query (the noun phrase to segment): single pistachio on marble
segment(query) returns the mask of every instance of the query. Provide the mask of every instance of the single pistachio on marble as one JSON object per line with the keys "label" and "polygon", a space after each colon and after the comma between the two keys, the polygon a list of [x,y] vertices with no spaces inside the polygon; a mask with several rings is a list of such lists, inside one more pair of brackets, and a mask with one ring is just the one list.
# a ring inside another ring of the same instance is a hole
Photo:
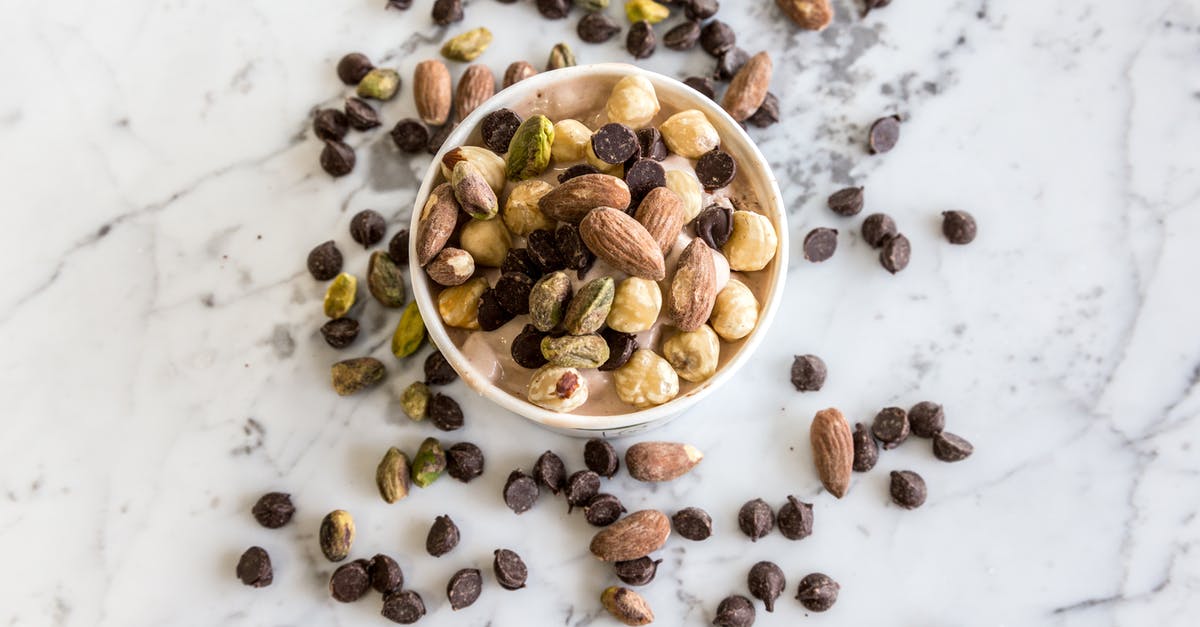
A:
{"label": "single pistachio on marble", "polygon": [[369,98],[384,101],[389,100],[394,97],[399,90],[401,80],[399,74],[395,70],[384,68],[374,68],[359,83],[357,87],[357,95],[363,98]]}
{"label": "single pistachio on marble", "polygon": [[321,523],[319,533],[319,544],[322,552],[327,559],[334,562],[342,561],[348,556],[355,538],[355,525],[352,517],[347,511],[338,509],[331,512],[324,517]]}
{"label": "single pistachio on marble", "polygon": [[494,38],[490,30],[485,27],[480,27],[462,33],[446,41],[441,50],[441,54],[448,59],[463,62],[472,61],[480,56],[488,47]]}
{"label": "single pistachio on marble", "polygon": [[377,486],[384,501],[390,504],[402,499],[408,495],[411,479],[407,456],[396,447],[390,447],[377,467],[376,478]]}
{"label": "single pistachio on marble", "polygon": [[370,256],[367,275],[368,290],[384,307],[399,307],[404,305],[406,298],[406,292],[401,270],[385,251],[376,251]]}
{"label": "single pistachio on marble", "polygon": [[430,388],[423,382],[419,381],[415,381],[408,386],[402,391],[400,400],[403,411],[412,421],[421,421],[426,418],[428,405],[432,395]]}
{"label": "single pistachio on marble", "polygon": [[331,369],[332,384],[337,394],[341,396],[351,395],[376,384],[386,376],[386,368],[379,360],[369,357],[342,360],[334,364]]}
{"label": "single pistachio on marble", "polygon": [[574,53],[567,43],[561,42],[553,47],[549,55],[546,67],[547,71],[575,66],[576,60]]}
{"label": "single pistachio on marble", "polygon": [[354,306],[357,292],[357,278],[353,275],[343,272],[336,276],[327,289],[323,304],[325,315],[334,319],[345,316]]}
{"label": "single pistachio on marble", "polygon": [[422,442],[412,462],[412,482],[418,486],[424,488],[430,485],[439,478],[446,467],[446,457],[438,439],[430,437]]}
{"label": "single pistachio on marble", "polygon": [[405,358],[416,352],[423,342],[425,335],[425,327],[416,302],[412,301],[405,307],[392,338],[391,351],[399,359]]}
{"label": "single pistachio on marble", "polygon": [[463,210],[473,217],[480,220],[488,220],[494,218],[497,214],[499,209],[498,200],[495,193],[477,166],[468,160],[463,160],[455,163],[452,173],[451,182],[455,196]]}
{"label": "single pistachio on marble", "polygon": [[583,286],[571,300],[564,315],[563,322],[568,333],[575,335],[583,335],[596,332],[604,324],[613,302],[615,291],[615,281],[610,277],[602,277],[593,280]]}
{"label": "single pistachio on marble", "polygon": [[630,23],[635,24],[639,22],[644,21],[654,24],[662,21],[670,16],[670,11],[667,7],[652,0],[629,0],[625,5],[625,9],[626,15]]}
{"label": "single pistachio on marble", "polygon": [[507,159],[507,178],[514,182],[533,178],[545,171],[549,164],[554,136],[554,125],[546,116],[538,114],[526,119],[518,128],[510,143]]}
{"label": "single pistachio on marble", "polygon": [[545,337],[541,343],[541,350],[544,357],[549,361],[551,365],[570,368],[597,368],[609,359],[609,349],[606,341],[599,335],[593,333],[585,335],[568,335],[560,337]]}
{"label": "single pistachio on marble", "polygon": [[548,332],[554,329],[562,320],[567,303],[571,299],[572,287],[570,278],[563,271],[556,271],[541,278],[531,289],[529,299],[529,313],[532,324],[540,331]]}

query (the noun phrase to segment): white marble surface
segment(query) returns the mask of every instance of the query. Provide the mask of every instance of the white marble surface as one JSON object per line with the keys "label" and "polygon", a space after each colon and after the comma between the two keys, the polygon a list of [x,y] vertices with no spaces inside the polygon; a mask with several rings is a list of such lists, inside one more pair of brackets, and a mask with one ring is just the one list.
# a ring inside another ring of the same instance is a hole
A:
{"label": "white marble surface", "polygon": [[[826,224],[844,233],[837,256],[817,267],[795,255],[783,313],[760,354],[733,385],[653,437],[690,441],[708,453],[698,470],[671,485],[644,486],[623,475],[606,486],[631,508],[703,506],[716,518],[716,536],[703,544],[672,539],[657,580],[644,591],[664,625],[706,625],[723,595],[745,592],[744,573],[757,559],[776,559],[790,579],[786,596],[761,625],[1191,625],[1200,606],[1199,300],[1194,281],[1200,258],[1200,8],[1191,0],[1002,2],[979,0],[900,0],[862,21],[840,0],[838,21],[823,34],[795,32],[769,2],[727,2],[722,14],[752,48],[773,51],[785,123],[754,134],[780,174],[795,236]],[[598,609],[597,592],[614,579],[585,549],[592,530],[553,498],[517,519],[499,500],[504,476],[550,447],[580,468],[582,442],[551,434],[491,409],[456,383],[470,424],[445,439],[477,441],[488,455],[488,473],[470,486],[447,480],[389,507],[374,492],[372,470],[387,443],[413,449],[432,428],[407,422],[384,390],[342,400],[327,389],[328,364],[340,356],[319,339],[321,288],[303,269],[307,249],[334,236],[356,269],[366,262],[345,231],[351,213],[369,206],[402,223],[428,157],[399,157],[383,131],[353,137],[361,159],[355,174],[334,183],[318,169],[307,113],[344,97],[332,66],[341,53],[357,48],[404,73],[406,90],[383,110],[391,122],[412,112],[408,78],[415,62],[433,54],[444,33],[429,22],[427,0],[405,13],[383,12],[383,0],[295,2],[4,2],[0,63],[0,265],[8,270],[0,303],[0,388],[6,401],[0,434],[0,625],[240,625],[383,624],[377,595],[350,606],[330,601],[314,531],[326,510],[346,507],[360,522],[355,554],[394,553],[431,610],[422,625],[613,625]],[[946,404],[950,427],[975,441],[976,455],[954,466],[935,461],[922,440],[886,453],[840,503],[819,490],[806,435],[813,411],[833,404],[860,421],[881,407],[929,398]],[[543,22],[530,5],[474,0],[459,27],[491,24],[499,39],[483,59],[499,72],[514,57],[540,62],[575,22]],[[822,208],[825,195],[851,181],[867,187],[868,209],[894,214],[915,246],[912,266],[894,278],[879,268],[851,221]],[[751,545],[735,528],[736,507],[754,496],[780,505],[789,493],[815,503],[816,532],[800,543],[775,534]],[[806,615],[792,598],[800,576],[826,571],[843,584],[839,603],[825,615]],[[272,488],[293,492],[300,512],[279,532],[257,527],[248,510],[257,495]],[[453,615],[443,599],[448,574],[469,564],[485,568],[485,591],[477,605]],[[910,513],[888,503],[887,471],[917,469],[930,483],[929,503]],[[271,551],[277,574],[269,589],[247,589],[232,577],[238,554],[253,543]],[[829,383],[820,393],[796,394],[786,380],[792,353],[820,353],[830,365]],[[487,571],[496,546],[518,549],[532,569],[528,589],[500,591]],[[868,157],[860,146],[869,121],[891,111],[909,116],[896,151]],[[973,246],[953,248],[940,240],[938,214],[949,207],[972,210],[982,226]],[[439,560],[423,553],[424,532],[437,513],[450,513],[464,530],[461,547]],[[369,308],[356,350],[384,357],[394,315]],[[661,51],[646,65],[679,77],[708,68],[706,55]],[[617,42],[577,48],[581,62],[627,58]],[[392,368],[393,382],[416,377],[415,362]]]}

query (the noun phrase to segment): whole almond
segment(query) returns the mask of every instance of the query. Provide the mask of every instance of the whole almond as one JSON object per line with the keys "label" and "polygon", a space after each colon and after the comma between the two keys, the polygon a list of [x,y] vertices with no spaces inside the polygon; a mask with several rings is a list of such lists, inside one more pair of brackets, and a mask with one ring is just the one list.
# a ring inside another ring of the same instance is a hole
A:
{"label": "whole almond", "polygon": [[695,238],[680,255],[676,271],[671,283],[668,294],[668,314],[673,324],[682,331],[694,331],[704,324],[709,318],[716,301],[716,278],[715,263],[712,250],[699,238]]}
{"label": "whole almond", "polygon": [[664,514],[656,510],[641,510],[630,514],[598,532],[593,538],[590,544],[591,553],[601,560],[611,562],[631,560],[648,555],[664,545],[671,532],[669,518]]}
{"label": "whole almond", "polygon": [[840,411],[834,408],[827,408],[816,413],[810,428],[810,438],[813,451],[813,457],[818,475],[826,489],[837,498],[844,496],[848,489],[852,470],[854,454],[853,436],[849,425]]}
{"label": "whole almond", "polygon": [[810,30],[822,30],[831,22],[833,15],[833,10],[828,0],[777,0],[777,4],[794,23],[803,28]]}
{"label": "whole almond", "polygon": [[758,110],[765,100],[773,70],[772,60],[766,52],[759,52],[743,65],[734,77],[724,96],[722,106],[737,121],[745,120]]}
{"label": "whole almond", "polygon": [[598,207],[587,214],[580,223],[579,234],[590,251],[616,269],[629,275],[656,281],[665,279],[665,261],[657,242],[642,225],[623,211],[609,207]]}
{"label": "whole almond", "polygon": [[626,183],[619,178],[604,174],[586,174],[568,180],[541,197],[538,203],[539,211],[554,220],[578,223],[595,207],[611,207],[623,210],[631,201],[630,191]]}
{"label": "whole almond", "polygon": [[658,187],[651,190],[640,203],[634,216],[637,221],[643,225],[659,245],[664,256],[668,254],[675,244],[686,218],[682,199],[673,191],[666,187]]}
{"label": "whole almond", "polygon": [[495,93],[495,80],[491,71],[486,65],[474,64],[467,67],[459,81],[455,94],[454,107],[456,121],[460,122],[480,105]]}
{"label": "whole almond", "polygon": [[691,445],[671,442],[641,442],[633,445],[627,450],[625,457],[626,465],[631,476],[640,481],[649,482],[671,481],[687,473],[703,459],[703,453]]}
{"label": "whole almond", "polygon": [[418,264],[424,267],[443,249],[456,227],[460,208],[449,183],[443,183],[432,191],[423,209],[418,224],[416,239],[416,251]]}
{"label": "whole almond", "polygon": [[503,89],[538,73],[532,65],[525,61],[516,61],[509,65],[503,77]]}
{"label": "whole almond", "polygon": [[415,105],[419,116],[424,123],[435,126],[441,126],[448,120],[452,102],[452,82],[449,70],[441,60],[429,59],[419,63],[415,66],[413,85]]}
{"label": "whole almond", "polygon": [[449,287],[460,285],[470,279],[475,270],[475,263],[473,258],[467,251],[457,248],[445,247],[425,267],[428,275],[437,284]]}

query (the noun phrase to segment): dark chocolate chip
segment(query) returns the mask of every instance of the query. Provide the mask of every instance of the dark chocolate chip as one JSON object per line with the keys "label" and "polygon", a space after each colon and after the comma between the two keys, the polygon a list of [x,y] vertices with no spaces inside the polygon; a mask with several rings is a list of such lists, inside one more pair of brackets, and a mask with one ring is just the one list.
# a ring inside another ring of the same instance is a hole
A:
{"label": "dark chocolate chip", "polygon": [[464,415],[458,403],[448,396],[438,393],[429,398],[427,409],[427,415],[435,427],[444,431],[452,431],[462,428],[464,424]]}
{"label": "dark chocolate chip", "polygon": [[676,532],[683,538],[694,541],[704,541],[712,535],[712,520],[710,515],[702,509],[695,507],[687,507],[675,513],[672,517],[672,524]]}
{"label": "dark chocolate chip", "polygon": [[631,195],[631,207],[636,207],[648,193],[656,187],[666,187],[665,170],[655,159],[642,158],[634,162],[625,172],[625,180]]}
{"label": "dark chocolate chip", "polygon": [[511,472],[503,488],[503,495],[506,505],[513,511],[518,514],[528,511],[536,502],[539,492],[538,486],[535,480],[518,468]]}
{"label": "dark chocolate chip", "polygon": [[495,153],[502,155],[508,151],[508,147],[517,129],[523,121],[519,115],[507,108],[501,108],[488,113],[481,122],[481,134],[484,144]]}
{"label": "dark chocolate chip", "polygon": [[948,432],[938,432],[933,439],[933,451],[936,458],[945,462],[957,462],[965,459],[973,453],[973,445],[964,438]]}
{"label": "dark chocolate chip", "polygon": [[264,527],[272,529],[281,527],[289,522],[295,512],[295,508],[291,501],[289,493],[271,492],[261,496],[252,508],[252,513],[257,522]]}
{"label": "dark chocolate chip", "polygon": [[533,369],[539,368],[548,362],[541,350],[541,342],[548,335],[538,330],[533,324],[527,324],[517,336],[511,341],[510,353],[515,363],[524,368]]}
{"label": "dark chocolate chip", "polygon": [[426,147],[426,151],[432,155],[436,155],[441,149],[446,140],[453,131],[456,125],[452,123],[448,123],[430,133]]}
{"label": "dark chocolate chip", "polygon": [[313,129],[315,136],[322,140],[340,140],[348,133],[349,123],[346,115],[341,111],[334,109],[322,109],[315,114],[313,121]]}
{"label": "dark chocolate chip", "polygon": [[569,12],[571,5],[571,0],[537,0],[536,4],[539,12],[542,16],[548,19],[561,19],[566,17]]}
{"label": "dark chocolate chip", "polygon": [[482,578],[479,569],[465,568],[458,571],[449,579],[447,586],[447,597],[452,610],[458,610],[470,606],[478,600],[482,589]]}
{"label": "dark chocolate chip", "polygon": [[388,256],[398,265],[407,265],[409,258],[409,233],[408,229],[401,228],[395,233],[389,242],[388,249]]}
{"label": "dark chocolate chip", "polygon": [[394,559],[384,554],[377,554],[369,562],[368,571],[372,587],[377,591],[383,594],[387,594],[400,589],[403,585],[404,579],[402,570]]}
{"label": "dark chocolate chip", "polygon": [[837,230],[824,227],[819,227],[810,231],[803,240],[803,252],[806,260],[816,263],[824,262],[833,256],[837,247]]}
{"label": "dark chocolate chip", "polygon": [[557,240],[554,231],[546,229],[538,229],[530,233],[527,237],[527,249],[532,259],[542,271],[547,273],[564,269],[566,263],[561,257],[558,250]]}
{"label": "dark chocolate chip", "polygon": [[706,191],[713,191],[726,186],[733,181],[737,171],[737,164],[731,155],[717,148],[702,155],[695,164],[695,171],[700,182]]}
{"label": "dark chocolate chip", "polygon": [[886,407],[878,412],[872,424],[872,434],[882,443],[885,450],[889,450],[898,447],[909,436],[910,428],[907,413],[900,407]]}
{"label": "dark chocolate chip", "polygon": [[640,157],[648,159],[652,159],[656,161],[663,161],[668,155],[668,149],[661,133],[657,128],[651,127],[647,127],[638,130],[636,133],[640,149]]}
{"label": "dark chocolate chip", "polygon": [[797,391],[803,392],[818,391],[823,387],[827,374],[827,368],[822,359],[814,355],[808,354],[795,356],[791,370],[791,381]]}
{"label": "dark chocolate chip", "polygon": [[533,467],[533,476],[537,483],[546,488],[554,495],[559,494],[566,484],[566,476],[565,465],[559,456],[551,451],[547,450],[538,458]]}
{"label": "dark chocolate chip", "polygon": [[356,161],[354,150],[349,146],[339,141],[333,140],[327,140],[319,158],[319,163],[325,172],[336,178],[349,174],[354,168]]}
{"label": "dark chocolate chip", "polygon": [[452,446],[445,451],[446,457],[446,472],[452,477],[462,482],[467,483],[483,474],[485,460],[481,449],[473,443],[463,442]]}
{"label": "dark chocolate chip", "polygon": [[495,331],[516,317],[502,305],[495,289],[487,287],[481,295],[478,307],[477,318],[480,328],[484,331]]}
{"label": "dark chocolate chip", "polygon": [[756,111],[747,118],[746,122],[758,128],[765,128],[777,123],[780,119],[779,103],[776,95],[768,91],[763,102]]}
{"label": "dark chocolate chip", "polygon": [[516,552],[504,548],[494,551],[493,570],[498,583],[501,587],[510,590],[516,590],[524,587],[528,574],[527,566]]}
{"label": "dark chocolate chip", "polygon": [[621,28],[617,22],[603,12],[593,12],[586,15],[579,21],[576,31],[581,40],[588,43],[597,44],[607,42],[620,32]]}
{"label": "dark chocolate chip", "polygon": [[620,123],[607,123],[598,129],[591,137],[592,150],[600,160],[613,165],[623,163],[637,152],[639,147],[638,139],[634,130]]}
{"label": "dark chocolate chip", "polygon": [[696,76],[692,76],[685,79],[683,82],[690,87],[702,94],[711,99],[715,97],[714,87],[711,79],[707,77]]}
{"label": "dark chocolate chip", "polygon": [[599,173],[598,169],[591,165],[586,163],[579,163],[569,167],[559,174],[557,179],[560,184],[576,177],[588,174],[594,174]]}
{"label": "dark chocolate chip", "polygon": [[911,246],[909,240],[902,234],[897,234],[889,239],[884,243],[880,252],[880,263],[886,270],[893,274],[901,271],[906,268],[910,261],[911,253]]}
{"label": "dark chocolate chip", "polygon": [[344,107],[346,117],[351,127],[359,131],[364,131],[381,126],[378,114],[374,108],[364,100],[356,97],[352,97],[346,100]]}
{"label": "dark chocolate chip", "polygon": [[320,331],[324,339],[328,345],[334,348],[339,349],[349,346],[358,336],[360,326],[358,321],[351,318],[341,317],[327,322],[320,327]]}
{"label": "dark chocolate chip", "polygon": [[748,52],[739,47],[734,46],[719,56],[714,73],[714,77],[718,80],[724,81],[728,81],[732,79],[745,63],[749,61],[750,56]]}
{"label": "dark chocolate chip", "polygon": [[393,128],[390,133],[391,139],[400,150],[410,154],[419,152],[427,147],[430,141],[429,131],[420,121],[409,118],[400,120]]}
{"label": "dark chocolate chip", "polygon": [[356,561],[341,565],[332,573],[329,584],[330,594],[337,601],[347,603],[356,601],[364,596],[370,590],[371,580],[367,570],[361,559]]}
{"label": "dark chocolate chip", "polygon": [[736,35],[731,26],[720,20],[712,20],[701,29],[700,40],[701,47],[712,56],[718,57],[734,47],[737,40]]}
{"label": "dark chocolate chip", "polygon": [[314,247],[307,256],[307,267],[311,275],[316,279],[322,281],[331,280],[341,272],[343,264],[343,257],[335,243],[331,240]]}
{"label": "dark chocolate chip", "polygon": [[796,497],[789,495],[787,503],[782,506],[778,513],[777,522],[783,536],[791,540],[801,540],[811,535],[813,528],[813,509],[811,504],[799,501]]}
{"label": "dark chocolate chip", "polygon": [[412,0],[387,0],[385,7],[385,9],[404,11],[410,8],[412,4]]}
{"label": "dark chocolate chip", "polygon": [[862,234],[865,241],[874,248],[880,248],[891,238],[897,234],[897,227],[894,221],[890,216],[880,213],[876,213],[868,216],[864,221],[862,227]]}
{"label": "dark chocolate chip", "polygon": [[753,566],[748,573],[747,580],[748,589],[753,596],[763,601],[768,612],[773,612],[775,601],[786,587],[786,579],[781,569],[775,563],[768,561],[760,561]]}
{"label": "dark chocolate chip", "polygon": [[448,515],[441,515],[436,517],[428,533],[426,540],[426,550],[431,556],[439,557],[451,551],[458,545],[460,538],[460,532],[458,527]]}
{"label": "dark chocolate chip", "polygon": [[599,371],[611,371],[621,367],[629,360],[634,352],[638,349],[639,345],[635,335],[616,331],[610,328],[605,328],[601,333],[609,348],[609,359],[599,367]]}
{"label": "dark chocolate chip", "polygon": [[864,201],[863,187],[847,187],[836,192],[829,196],[827,202],[830,209],[835,213],[842,216],[850,216],[857,215],[863,209]]}
{"label": "dark chocolate chip", "polygon": [[570,511],[575,507],[584,505],[600,491],[600,477],[596,472],[589,470],[581,470],[570,475],[567,479],[565,487],[565,495]]}
{"label": "dark chocolate chip", "polygon": [[969,244],[975,239],[977,232],[977,226],[974,217],[968,212],[955,210],[943,212],[942,232],[948,241],[953,244],[962,245]]}
{"label": "dark chocolate chip", "polygon": [[620,468],[620,458],[612,445],[604,439],[594,438],[587,441],[584,448],[584,458],[587,468],[606,478],[611,478]]}
{"label": "dark chocolate chip", "polygon": [[890,493],[893,501],[905,509],[914,509],[924,504],[927,496],[927,489],[923,477],[912,471],[891,471]]}
{"label": "dark chocolate chip", "polygon": [[922,401],[914,405],[909,411],[908,416],[912,434],[921,437],[930,438],[943,430],[945,425],[945,418],[944,411],[941,405],[930,401]]}
{"label": "dark chocolate chip", "polygon": [[361,244],[365,249],[375,245],[382,240],[386,232],[386,222],[382,216],[374,210],[367,209],[359,212],[352,217],[349,228],[351,236],[355,242]]}
{"label": "dark chocolate chip", "polygon": [[824,612],[831,608],[836,602],[840,586],[832,579],[823,573],[813,573],[806,576],[801,580],[796,597],[806,609],[815,612]]}
{"label": "dark chocolate chip", "polygon": [[445,358],[440,351],[435,350],[425,359],[424,366],[425,383],[429,385],[445,385],[455,381],[458,377],[457,373]]}
{"label": "dark chocolate chip", "polygon": [[501,272],[505,274],[510,273],[520,273],[525,275],[535,281],[541,276],[540,268],[526,248],[510,248],[501,265]]}
{"label": "dark chocolate chip", "polygon": [[656,48],[656,36],[650,23],[644,20],[632,24],[628,32],[626,39],[626,50],[636,59],[642,59],[651,56],[654,52]]}
{"label": "dark chocolate chip", "polygon": [[337,74],[339,78],[344,84],[352,86],[357,85],[374,67],[372,63],[367,56],[361,53],[354,52],[347,54],[340,59],[337,65]]}
{"label": "dark chocolate chip", "polygon": [[622,513],[627,511],[618,498],[612,494],[598,493],[590,499],[583,508],[586,521],[593,526],[602,527],[607,526],[617,521]]}
{"label": "dark chocolate chip", "polygon": [[720,250],[728,240],[732,232],[732,209],[713,204],[701,211],[693,221],[693,227],[697,237],[704,241],[712,250]]}
{"label": "dark chocolate chip", "polygon": [[869,151],[873,154],[884,153],[892,150],[898,141],[900,130],[900,116],[893,115],[878,119],[870,126],[868,143]]}
{"label": "dark chocolate chip", "polygon": [[269,555],[262,547],[252,546],[242,554],[236,568],[236,574],[243,584],[258,588],[270,585],[273,580],[273,571]]}
{"label": "dark chocolate chip", "polygon": [[718,606],[713,624],[719,627],[750,627],[754,624],[756,611],[751,600],[741,595],[731,595],[722,600]]}
{"label": "dark chocolate chip", "polygon": [[702,21],[713,17],[718,11],[720,6],[718,0],[687,0],[683,3],[686,17],[691,20],[698,20]]}
{"label": "dark chocolate chip", "polygon": [[655,560],[647,556],[631,560],[614,562],[614,570],[617,577],[625,584],[633,586],[640,586],[648,584],[654,579],[658,566],[663,560]]}
{"label": "dark chocolate chip", "polygon": [[425,606],[419,594],[412,590],[400,590],[385,596],[381,613],[385,618],[400,624],[412,624],[418,621],[426,612]]}
{"label": "dark chocolate chip", "polygon": [[692,49],[697,43],[700,37],[701,28],[699,22],[694,20],[688,20],[672,28],[665,33],[664,38],[664,45],[668,48],[673,50],[684,51]]}
{"label": "dark chocolate chip", "polygon": [[435,0],[432,7],[431,16],[435,24],[441,26],[445,26],[463,19],[462,0]]}
{"label": "dark chocolate chip", "polygon": [[775,516],[771,507],[761,499],[754,499],[747,502],[740,508],[738,516],[738,524],[741,531],[754,541],[769,534],[775,525]]}
{"label": "dark chocolate chip", "polygon": [[555,229],[555,237],[559,251],[559,255],[567,269],[584,270],[589,269],[596,258],[586,246],[581,237],[577,226],[570,223],[562,223]]}
{"label": "dark chocolate chip", "polygon": [[523,273],[515,272],[503,273],[497,280],[494,290],[497,300],[503,309],[513,316],[527,314],[529,310],[529,295],[533,285],[532,279]]}
{"label": "dark chocolate chip", "polygon": [[879,453],[879,447],[874,437],[864,423],[856,423],[852,437],[854,454],[852,467],[855,472],[868,472],[877,464]]}

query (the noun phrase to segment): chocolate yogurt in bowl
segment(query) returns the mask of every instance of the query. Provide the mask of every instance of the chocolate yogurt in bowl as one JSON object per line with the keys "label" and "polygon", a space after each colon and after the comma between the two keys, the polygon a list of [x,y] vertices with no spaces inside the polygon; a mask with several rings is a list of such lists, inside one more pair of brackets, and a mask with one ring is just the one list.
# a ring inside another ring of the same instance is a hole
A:
{"label": "chocolate yogurt in bowl", "polygon": [[624,64],[596,64],[538,74],[506,88],[479,107],[451,133],[430,168],[414,205],[410,251],[413,292],[432,341],[469,386],[499,405],[556,431],[583,436],[616,436],[646,429],[676,416],[734,376],[764,336],[781,299],[789,247],[783,204],[771,168],[741,127],[713,101],[676,80]]}

